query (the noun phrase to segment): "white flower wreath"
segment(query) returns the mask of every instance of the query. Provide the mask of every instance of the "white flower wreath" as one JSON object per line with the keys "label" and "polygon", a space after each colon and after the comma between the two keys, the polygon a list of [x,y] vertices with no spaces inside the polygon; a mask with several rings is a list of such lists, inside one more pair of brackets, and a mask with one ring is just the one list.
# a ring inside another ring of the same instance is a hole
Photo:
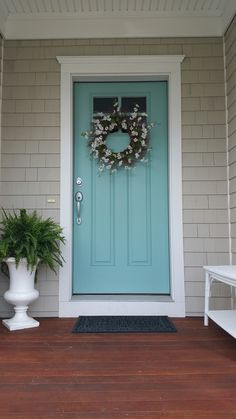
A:
{"label": "white flower wreath", "polygon": [[[150,150],[148,142],[148,131],[154,126],[153,122],[149,125],[146,124],[147,113],[139,113],[139,104],[135,105],[132,112],[128,115],[120,111],[118,103],[113,104],[113,111],[110,113],[100,113],[92,120],[93,130],[81,134],[90,140],[88,143],[91,156],[99,161],[99,170],[102,171],[105,169],[111,170],[113,172],[123,167],[126,169],[132,168],[139,160],[145,162],[149,161],[145,157],[146,153]],[[108,148],[106,144],[106,139],[108,135],[121,129],[123,132],[127,132],[130,138],[130,142],[126,149],[119,152],[115,152]]]}

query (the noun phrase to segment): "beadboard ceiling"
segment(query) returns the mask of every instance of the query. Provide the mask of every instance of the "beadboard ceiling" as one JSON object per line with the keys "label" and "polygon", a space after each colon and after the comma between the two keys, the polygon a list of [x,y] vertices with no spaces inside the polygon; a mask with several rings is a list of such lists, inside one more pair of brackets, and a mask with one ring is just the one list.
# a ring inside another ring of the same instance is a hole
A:
{"label": "beadboard ceiling", "polygon": [[236,12],[236,0],[0,0],[0,30],[5,39],[30,39],[63,38],[114,37],[191,36],[221,36]]}

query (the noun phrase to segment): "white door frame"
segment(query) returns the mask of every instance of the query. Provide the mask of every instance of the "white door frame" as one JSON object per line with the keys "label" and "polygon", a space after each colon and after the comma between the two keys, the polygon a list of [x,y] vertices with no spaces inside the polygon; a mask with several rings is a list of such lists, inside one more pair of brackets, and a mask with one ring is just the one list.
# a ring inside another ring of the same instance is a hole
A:
{"label": "white door frame", "polygon": [[[74,317],[81,315],[165,315],[177,317],[185,316],[184,272],[183,251],[182,195],[181,125],[181,66],[184,56],[98,56],[56,57],[61,65],[61,165],[60,188],[60,223],[64,230],[66,241],[63,252],[66,262],[59,272],[59,317]],[[170,242],[170,265],[171,293],[170,297],[150,296],[72,296],[72,245],[73,201],[72,197],[73,191],[73,91],[73,81],[156,81],[158,80],[168,80],[169,148],[169,220]]]}

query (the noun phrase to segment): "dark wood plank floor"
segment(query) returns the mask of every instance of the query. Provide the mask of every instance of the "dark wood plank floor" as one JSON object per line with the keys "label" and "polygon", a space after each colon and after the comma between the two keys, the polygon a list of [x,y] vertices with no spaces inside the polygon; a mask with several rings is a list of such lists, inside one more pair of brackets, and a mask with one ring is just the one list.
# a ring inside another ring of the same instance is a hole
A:
{"label": "dark wood plank floor", "polygon": [[211,322],[209,328],[203,327],[203,320],[198,318],[172,319],[179,332],[167,334],[72,334],[71,329],[75,319],[41,319],[40,328],[22,331],[10,332],[0,325],[0,419],[77,418],[82,419],[143,418],[147,419],[160,418],[216,419],[221,418],[236,418],[236,344],[234,339]]}

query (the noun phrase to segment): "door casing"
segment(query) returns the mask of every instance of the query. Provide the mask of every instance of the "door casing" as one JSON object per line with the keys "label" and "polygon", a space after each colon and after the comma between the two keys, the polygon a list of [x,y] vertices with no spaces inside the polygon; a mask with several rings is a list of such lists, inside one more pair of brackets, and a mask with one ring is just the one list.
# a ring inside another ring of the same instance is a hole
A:
{"label": "door casing", "polygon": [[[184,56],[97,56],[88,57],[83,56],[79,57],[57,57],[61,67],[61,167],[60,190],[60,222],[64,230],[67,242],[63,250],[63,254],[66,262],[59,272],[59,317],[71,317],[81,315],[117,315],[121,314],[134,315],[166,315],[180,317],[185,316],[184,273],[183,253],[182,210],[182,184],[181,139],[181,66]],[[72,190],[73,158],[72,154],[73,146],[73,81],[129,81],[168,80],[169,148],[169,173],[170,257],[171,291],[171,297],[145,296],[72,296]]]}

